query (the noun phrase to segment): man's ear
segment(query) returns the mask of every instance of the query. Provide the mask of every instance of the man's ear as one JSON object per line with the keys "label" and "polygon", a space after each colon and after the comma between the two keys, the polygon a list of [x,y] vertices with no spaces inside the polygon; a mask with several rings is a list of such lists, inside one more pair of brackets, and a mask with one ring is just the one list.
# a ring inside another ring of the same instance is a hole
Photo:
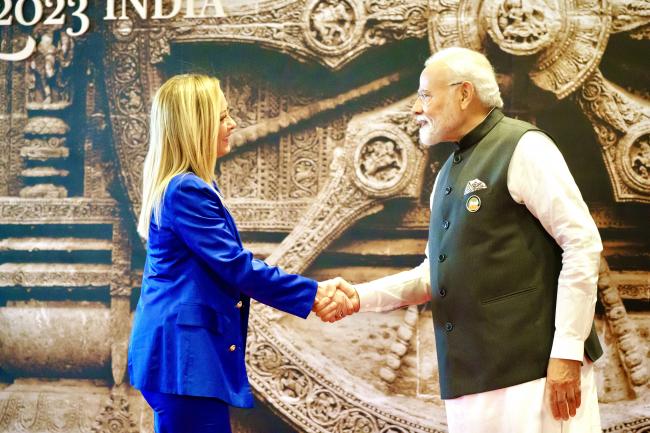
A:
{"label": "man's ear", "polygon": [[475,90],[473,84],[466,81],[461,84],[460,95],[461,93],[460,101],[461,109],[466,109],[474,98],[475,96]]}

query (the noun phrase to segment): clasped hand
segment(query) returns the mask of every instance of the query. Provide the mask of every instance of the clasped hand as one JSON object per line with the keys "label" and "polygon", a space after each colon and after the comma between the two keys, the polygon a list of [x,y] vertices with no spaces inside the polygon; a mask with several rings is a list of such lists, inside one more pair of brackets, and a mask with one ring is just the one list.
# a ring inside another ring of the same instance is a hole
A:
{"label": "clasped hand", "polygon": [[323,322],[334,322],[354,313],[359,311],[360,305],[360,300],[357,292],[351,284],[342,278],[338,277],[333,279],[319,282],[316,300],[312,309]]}

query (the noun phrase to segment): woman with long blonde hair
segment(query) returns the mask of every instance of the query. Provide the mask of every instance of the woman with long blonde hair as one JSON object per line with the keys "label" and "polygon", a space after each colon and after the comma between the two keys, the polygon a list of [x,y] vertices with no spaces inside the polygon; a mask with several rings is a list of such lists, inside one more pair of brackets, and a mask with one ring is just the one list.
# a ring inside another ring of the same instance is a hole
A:
{"label": "woman with long blonde hair", "polygon": [[250,298],[303,318],[307,316],[318,298],[317,309],[323,307],[333,314],[349,314],[359,309],[359,300],[354,290],[341,278],[319,283],[303,276],[289,274],[252,257],[252,253],[243,247],[233,219],[225,205],[216,181],[215,170],[217,159],[229,152],[229,136],[236,125],[229,113],[227,103],[217,79],[203,75],[189,74],[174,76],[162,85],[155,95],[151,109],[150,144],[144,165],[142,206],[137,230],[148,244],[140,298],[136,309],[129,347],[129,372],[132,385],[140,390],[154,412],[155,431],[159,433],[202,432],[230,433],[228,406],[252,407],[253,399],[246,373],[244,358]]}

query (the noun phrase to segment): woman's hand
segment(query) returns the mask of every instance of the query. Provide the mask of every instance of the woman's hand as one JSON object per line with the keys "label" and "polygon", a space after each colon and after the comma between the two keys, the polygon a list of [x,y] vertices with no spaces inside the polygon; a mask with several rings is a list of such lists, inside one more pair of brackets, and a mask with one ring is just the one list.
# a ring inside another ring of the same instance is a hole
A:
{"label": "woman's hand", "polygon": [[360,305],[360,300],[356,291],[352,285],[341,277],[336,278],[319,283],[315,302],[312,309],[323,322],[334,322],[354,313],[359,311]]}

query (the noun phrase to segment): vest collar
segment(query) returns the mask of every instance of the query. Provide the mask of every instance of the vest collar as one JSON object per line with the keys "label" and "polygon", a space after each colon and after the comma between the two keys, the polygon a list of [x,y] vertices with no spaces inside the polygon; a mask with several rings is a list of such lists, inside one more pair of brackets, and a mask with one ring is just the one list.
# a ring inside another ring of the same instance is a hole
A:
{"label": "vest collar", "polygon": [[457,151],[463,151],[471,147],[478,142],[489,133],[489,132],[505,115],[497,108],[493,108],[488,114],[483,121],[468,133],[458,142],[454,143]]}

